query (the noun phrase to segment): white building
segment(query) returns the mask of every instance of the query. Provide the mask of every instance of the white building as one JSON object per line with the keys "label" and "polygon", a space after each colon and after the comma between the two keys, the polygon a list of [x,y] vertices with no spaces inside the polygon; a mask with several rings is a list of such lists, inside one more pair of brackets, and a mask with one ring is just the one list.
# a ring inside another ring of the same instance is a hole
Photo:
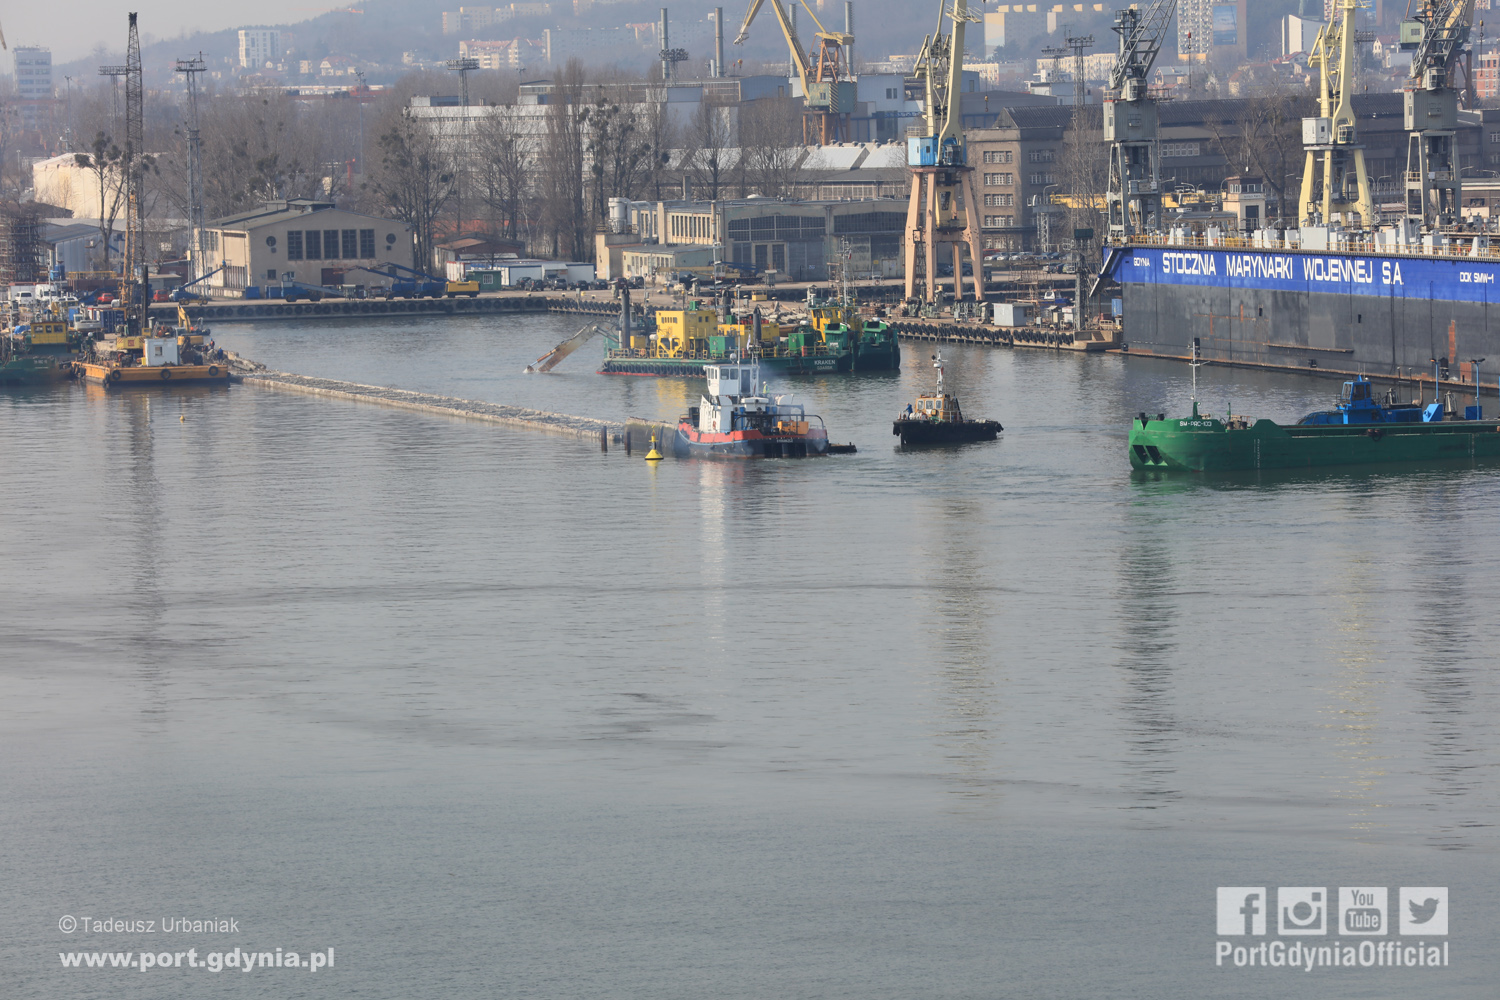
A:
{"label": "white building", "polygon": [[1281,20],[1281,55],[1285,56],[1294,54],[1311,52],[1319,31],[1324,27],[1324,22],[1315,19],[1293,15],[1288,15]]}
{"label": "white building", "polygon": [[54,96],[51,49],[39,47],[19,47],[14,50],[15,72],[17,95],[21,100],[47,100]]}
{"label": "white building", "polygon": [[239,46],[239,67],[250,69],[262,69],[268,62],[274,64],[280,60],[282,52],[280,34],[279,30],[270,28],[243,28],[238,30]]}

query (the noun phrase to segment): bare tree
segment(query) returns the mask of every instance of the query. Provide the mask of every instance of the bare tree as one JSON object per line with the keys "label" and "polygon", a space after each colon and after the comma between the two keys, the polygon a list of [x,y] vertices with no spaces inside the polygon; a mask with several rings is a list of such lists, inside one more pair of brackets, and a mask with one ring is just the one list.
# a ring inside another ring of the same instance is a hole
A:
{"label": "bare tree", "polygon": [[540,160],[545,224],[550,238],[552,256],[559,257],[565,252],[570,259],[580,259],[593,254],[586,231],[584,168],[584,144],[580,104],[584,79],[581,63],[574,59],[559,73],[545,121]]}
{"label": "bare tree", "polygon": [[649,187],[653,200],[661,201],[662,191],[671,157],[671,151],[676,143],[676,131],[669,115],[665,88],[658,79],[648,87],[641,119],[641,126],[647,151],[645,184]]}
{"label": "bare tree", "polygon": [[1205,115],[1205,125],[1231,170],[1260,176],[1277,204],[1277,223],[1295,222],[1298,215],[1294,192],[1299,191],[1304,157],[1301,132],[1301,117],[1310,110],[1307,99],[1286,83],[1278,81],[1268,84],[1238,103],[1238,113],[1228,121]]}
{"label": "bare tree", "polygon": [[580,111],[590,176],[591,198],[595,221],[602,222],[606,219],[608,199],[612,197],[633,198],[642,176],[649,164],[650,146],[636,111],[628,104],[600,102]]}
{"label": "bare tree", "polygon": [[74,153],[75,164],[93,174],[94,184],[98,192],[98,212],[100,247],[98,257],[102,270],[111,270],[110,246],[114,223],[123,199],[122,151],[111,137],[99,131],[93,141],[90,153]]}
{"label": "bare tree", "polygon": [[744,187],[767,197],[785,197],[791,195],[799,164],[806,152],[801,143],[801,118],[794,101],[783,98],[768,98],[749,103],[742,108],[740,123]]}
{"label": "bare tree", "polygon": [[413,225],[415,237],[416,267],[431,268],[436,220],[453,195],[456,182],[453,166],[428,128],[399,110],[389,117],[379,137],[380,160],[371,182],[375,193],[383,202],[392,216]]}
{"label": "bare tree", "polygon": [[1104,194],[1107,186],[1108,150],[1102,139],[1101,131],[1083,113],[1075,113],[1074,120],[1065,132],[1057,160],[1059,189],[1067,194],[1063,239],[1071,238],[1073,230],[1092,229],[1097,240],[1107,229]]}
{"label": "bare tree", "polygon": [[535,150],[533,141],[516,131],[514,124],[506,115],[493,114],[475,121],[475,149],[477,164],[473,175],[478,195],[490,212],[498,234],[520,240],[523,223],[527,218],[523,207],[531,190]]}
{"label": "bare tree", "polygon": [[729,110],[705,99],[697,106],[688,128],[688,152],[684,160],[684,169],[690,174],[694,184],[705,191],[709,200],[718,200],[721,196],[721,188],[734,164],[736,152],[732,145],[734,137],[729,118]]}

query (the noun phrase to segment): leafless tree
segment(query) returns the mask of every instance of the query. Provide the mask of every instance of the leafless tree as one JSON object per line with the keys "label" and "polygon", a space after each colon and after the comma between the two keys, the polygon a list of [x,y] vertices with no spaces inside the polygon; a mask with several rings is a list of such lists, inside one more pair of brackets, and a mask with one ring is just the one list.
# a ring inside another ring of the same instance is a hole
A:
{"label": "leafless tree", "polygon": [[767,98],[749,103],[742,108],[740,122],[743,172],[743,183],[747,194],[753,191],[767,197],[784,197],[790,195],[805,150],[801,143],[801,119],[793,100],[782,98]]}
{"label": "leafless tree", "polygon": [[477,194],[489,211],[498,235],[521,240],[523,224],[529,216],[524,207],[532,188],[533,162],[536,151],[532,140],[517,131],[513,123],[507,115],[492,114],[475,121],[475,157],[474,183]]}
{"label": "leafless tree", "polygon": [[415,237],[416,267],[431,268],[436,220],[454,194],[456,179],[451,162],[429,129],[398,109],[388,116],[377,139],[381,159],[370,180],[374,193],[392,216],[413,225]]}
{"label": "leafless tree", "polygon": [[1226,121],[1206,115],[1205,125],[1231,170],[1260,176],[1277,206],[1279,224],[1294,223],[1299,212],[1296,204],[1304,159],[1301,132],[1301,118],[1310,111],[1307,98],[1286,83],[1271,83],[1238,102],[1236,114]]}
{"label": "leafless tree", "polygon": [[580,105],[584,78],[581,64],[575,58],[558,74],[541,141],[540,167],[544,222],[550,239],[552,256],[557,257],[565,253],[574,260],[593,255],[586,230],[584,167],[584,144]]}
{"label": "leafless tree", "polygon": [[688,151],[684,159],[684,170],[690,174],[693,184],[711,200],[718,200],[721,196],[721,188],[733,166],[737,151],[733,148],[734,136],[728,109],[704,99],[697,107],[688,128]]}
{"label": "leafless tree", "polygon": [[671,157],[670,151],[676,144],[676,132],[669,115],[665,88],[658,79],[645,90],[645,101],[640,123],[645,143],[648,149],[645,167],[646,174],[645,183],[649,189],[653,200],[660,201]]}
{"label": "leafless tree", "polygon": [[98,194],[99,246],[98,258],[102,270],[110,270],[110,242],[114,224],[123,199],[122,151],[105,132],[97,132],[89,153],[74,153],[75,164],[91,172]]}
{"label": "leafless tree", "polygon": [[591,198],[595,221],[602,222],[606,219],[608,199],[612,197],[634,198],[639,184],[650,160],[650,145],[636,110],[630,103],[600,101],[579,111],[584,134],[590,178]]}
{"label": "leafless tree", "polygon": [[1077,112],[1074,120],[1066,130],[1057,157],[1057,178],[1060,190],[1065,193],[1067,206],[1064,216],[1064,239],[1071,238],[1074,230],[1093,229],[1096,241],[1107,229],[1104,195],[1107,186],[1108,152],[1100,130],[1091,119]]}

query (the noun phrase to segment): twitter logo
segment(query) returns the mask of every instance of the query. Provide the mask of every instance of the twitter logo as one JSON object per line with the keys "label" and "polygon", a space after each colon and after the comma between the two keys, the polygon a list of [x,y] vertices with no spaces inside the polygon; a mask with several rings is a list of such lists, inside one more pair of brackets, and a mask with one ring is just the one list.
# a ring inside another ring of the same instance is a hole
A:
{"label": "twitter logo", "polygon": [[1399,933],[1403,935],[1426,936],[1443,936],[1448,934],[1448,889],[1444,887],[1400,887],[1399,892]]}
{"label": "twitter logo", "polygon": [[1436,897],[1426,898],[1421,904],[1413,900],[1408,900],[1412,924],[1427,924],[1437,912],[1439,901]]}

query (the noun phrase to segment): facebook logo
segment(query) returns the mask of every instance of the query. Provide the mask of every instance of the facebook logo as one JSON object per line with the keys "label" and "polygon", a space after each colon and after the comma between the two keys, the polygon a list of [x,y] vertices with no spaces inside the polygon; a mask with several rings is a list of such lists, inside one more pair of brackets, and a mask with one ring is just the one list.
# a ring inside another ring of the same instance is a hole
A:
{"label": "facebook logo", "polygon": [[1243,935],[1266,935],[1266,909],[1267,887],[1217,887],[1217,932],[1220,936]]}

